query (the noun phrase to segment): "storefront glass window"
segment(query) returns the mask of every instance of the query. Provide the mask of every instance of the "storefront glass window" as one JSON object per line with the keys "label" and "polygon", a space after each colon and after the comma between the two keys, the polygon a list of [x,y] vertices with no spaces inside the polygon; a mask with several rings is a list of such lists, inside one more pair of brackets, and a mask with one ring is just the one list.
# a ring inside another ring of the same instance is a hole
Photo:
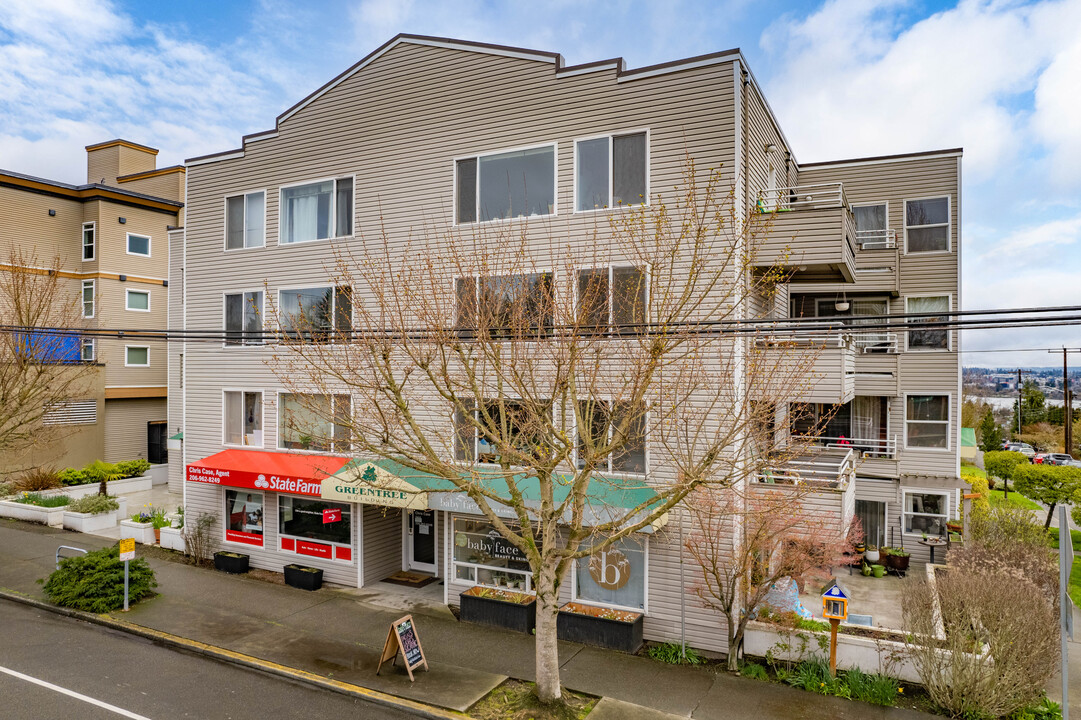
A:
{"label": "storefront glass window", "polygon": [[263,494],[241,490],[226,490],[225,494],[226,506],[226,540],[252,545],[263,546]]}
{"label": "storefront glass window", "polygon": [[531,592],[531,572],[525,556],[490,524],[486,520],[456,517],[453,522],[454,537],[453,556],[456,579],[481,585]]}
{"label": "storefront glass window", "polygon": [[351,508],[349,504],[326,502],[320,500],[289,496],[279,496],[279,529],[280,535],[347,545],[351,545]]}
{"label": "storefront glass window", "polygon": [[576,600],[588,603],[644,611],[646,592],[646,567],[647,547],[645,543],[626,538],[594,554],[587,559],[581,559],[576,562]]}

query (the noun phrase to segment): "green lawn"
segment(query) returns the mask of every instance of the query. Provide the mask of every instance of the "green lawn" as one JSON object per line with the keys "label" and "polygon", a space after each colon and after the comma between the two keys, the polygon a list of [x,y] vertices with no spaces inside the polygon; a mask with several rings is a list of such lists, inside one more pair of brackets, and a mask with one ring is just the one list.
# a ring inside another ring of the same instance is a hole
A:
{"label": "green lawn", "polygon": [[[1075,605],[1081,606],[1081,531],[1077,530],[1071,530],[1071,536],[1075,554],[1075,559],[1072,567],[1069,588],[1069,594]],[[1057,528],[1051,528],[1049,532],[1051,536],[1052,546],[1057,549],[1059,546],[1058,538],[1059,534]]]}
{"label": "green lawn", "polygon": [[990,491],[990,495],[989,500],[992,507],[1009,506],[1038,511],[1045,513],[1046,511],[1037,504],[1012,489],[1007,498],[1003,490],[997,488]]}

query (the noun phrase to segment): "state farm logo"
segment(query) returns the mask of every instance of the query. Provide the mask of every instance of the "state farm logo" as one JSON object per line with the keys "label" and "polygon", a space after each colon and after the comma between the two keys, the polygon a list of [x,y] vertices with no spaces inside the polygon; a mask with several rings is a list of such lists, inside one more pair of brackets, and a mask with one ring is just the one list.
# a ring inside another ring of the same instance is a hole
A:
{"label": "state farm logo", "polygon": [[265,475],[260,474],[255,481],[254,484],[255,487],[265,489],[270,487],[270,483],[266,480]]}
{"label": "state farm logo", "polygon": [[603,588],[610,590],[618,590],[628,583],[631,573],[631,563],[624,553],[617,549],[609,549],[590,556],[589,567],[590,575],[596,584]]}

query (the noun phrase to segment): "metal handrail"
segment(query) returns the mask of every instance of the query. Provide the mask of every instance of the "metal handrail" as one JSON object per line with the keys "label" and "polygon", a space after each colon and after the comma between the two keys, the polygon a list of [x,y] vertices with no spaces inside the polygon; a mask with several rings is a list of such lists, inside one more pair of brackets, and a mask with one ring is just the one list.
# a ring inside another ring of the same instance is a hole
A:
{"label": "metal handrail", "polygon": [[875,230],[856,230],[856,241],[861,250],[884,249],[892,249],[897,247],[897,233],[895,229],[877,229]]}
{"label": "metal handrail", "polygon": [[759,212],[772,212],[804,209],[847,208],[849,204],[841,182],[834,182],[766,189],[762,191],[758,205]]}
{"label": "metal handrail", "polygon": [[847,448],[859,452],[864,457],[893,458],[896,454],[898,440],[896,435],[892,438],[881,439],[877,438],[840,437],[818,436],[811,438],[800,436],[814,441],[818,445],[833,449],[843,449]]}
{"label": "metal handrail", "polygon": [[899,347],[898,333],[867,332],[863,333],[854,333],[855,346],[864,353],[882,352],[892,354],[898,352]]}
{"label": "metal handrail", "polygon": [[854,475],[855,467],[854,450],[850,448],[843,456],[834,461],[788,459],[782,465],[766,469],[755,477],[756,483],[777,484],[837,484],[839,489],[845,489]]}
{"label": "metal handrail", "polygon": [[61,559],[61,550],[69,550],[84,554],[85,556],[89,552],[85,549],[72,546],[66,546],[62,545],[57,548],[55,559],[56,569],[59,569]]}

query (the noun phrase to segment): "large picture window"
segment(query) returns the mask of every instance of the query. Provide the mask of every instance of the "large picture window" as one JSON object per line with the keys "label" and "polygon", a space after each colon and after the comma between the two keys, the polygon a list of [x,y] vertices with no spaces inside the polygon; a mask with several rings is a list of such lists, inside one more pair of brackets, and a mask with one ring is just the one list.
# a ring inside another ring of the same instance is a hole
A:
{"label": "large picture window", "polygon": [[924,534],[935,536],[945,536],[947,531],[947,523],[949,519],[949,493],[924,490],[903,490],[903,517],[904,529],[905,533]]}
{"label": "large picture window", "polygon": [[[478,410],[473,410],[476,425],[468,420],[468,416],[459,411],[455,415],[455,452],[458,460],[497,464],[502,461],[500,446],[477,427],[493,426],[500,428],[506,423],[509,440],[522,455],[529,457],[540,452],[545,445],[545,429],[535,426],[542,420],[538,416],[538,411],[527,406],[523,402],[512,400],[502,400],[502,408],[499,401],[489,400],[486,404],[486,412],[492,423],[487,423]],[[493,431],[492,435],[500,436],[502,431]],[[549,406],[542,411],[552,412]]]}
{"label": "large picture window", "polygon": [[262,429],[263,411],[262,392],[224,391],[224,444],[263,447],[263,433]]}
{"label": "large picture window", "polygon": [[586,330],[596,329],[601,331],[622,326],[642,326],[646,321],[646,275],[637,267],[612,267],[581,270],[577,271],[576,296],[579,325]]}
{"label": "large picture window", "polygon": [[[921,314],[942,313],[922,318],[914,318],[910,321],[913,326],[920,323],[947,322],[950,309],[950,296],[933,296],[931,297],[912,297],[906,298],[906,312],[912,314]],[[949,330],[940,326],[926,329],[910,329],[907,334],[907,349],[911,351],[930,350],[949,350]]]}
{"label": "large picture window", "polygon": [[647,203],[647,144],[645,132],[636,133],[581,140],[576,143],[576,211],[582,211],[641,204]]}
{"label": "large picture window", "polygon": [[462,223],[551,214],[555,212],[555,145],[460,159],[456,161],[456,196],[457,222]]}
{"label": "large picture window", "polygon": [[290,244],[352,235],[353,205],[353,178],[340,178],[335,180],[330,180],[282,188],[280,199],[280,244]]}
{"label": "large picture window", "polygon": [[544,334],[550,332],[554,321],[554,289],[552,272],[514,275],[458,278],[455,282],[456,308],[456,326],[462,329],[475,329],[488,332],[495,336],[502,335],[512,337],[523,334],[532,335],[534,330]]}
{"label": "large picture window", "polygon": [[950,399],[948,395],[913,395],[906,398],[906,447],[919,448],[948,449],[950,429]]}
{"label": "large picture window", "polygon": [[261,247],[265,245],[265,192],[261,191],[226,198],[226,249],[235,249]]}
{"label": "large picture window", "polygon": [[607,471],[643,474],[646,470],[646,412],[644,407],[633,407],[628,403],[610,403],[606,401],[580,401],[578,408],[581,425],[578,432],[577,449],[577,463],[579,468],[584,467],[587,457],[595,451],[587,447],[587,431],[593,448],[601,447],[616,439],[621,429],[626,434],[622,439],[622,448],[600,460],[596,467],[602,471]]}
{"label": "large picture window", "polygon": [[281,326],[284,332],[291,337],[308,339],[317,342],[326,342],[339,335],[347,340],[351,331],[352,297],[351,288],[343,286],[333,287],[320,287],[280,291],[279,300],[281,315]]}
{"label": "large picture window", "polygon": [[296,449],[344,453],[350,450],[350,435],[349,424],[351,408],[350,397],[346,395],[305,394],[282,393],[279,397],[278,420],[279,448],[284,449]]}
{"label": "large picture window", "polygon": [[259,344],[263,343],[262,334],[263,291],[254,291],[252,292],[231,293],[224,296],[225,310],[225,345],[246,345]]}
{"label": "large picture window", "polygon": [[906,251],[910,253],[929,252],[945,252],[950,250],[950,236],[949,197],[940,197],[931,199],[905,200],[905,217]]}
{"label": "large picture window", "polygon": [[351,505],[293,496],[279,496],[279,531],[280,535],[296,539],[305,539],[350,546],[352,541],[351,518]]}
{"label": "large picture window", "polygon": [[646,541],[639,542],[634,539],[623,539],[585,559],[577,560],[575,566],[575,600],[590,604],[646,611],[646,578],[647,548]]}
{"label": "large picture window", "polygon": [[514,589],[531,593],[531,571],[525,555],[499,533],[493,525],[482,519],[455,517],[453,521],[453,559],[455,579],[473,584]]}
{"label": "large picture window", "polygon": [[264,513],[263,494],[244,490],[226,490],[225,494],[226,512],[226,540],[250,545],[263,546],[264,530]]}

